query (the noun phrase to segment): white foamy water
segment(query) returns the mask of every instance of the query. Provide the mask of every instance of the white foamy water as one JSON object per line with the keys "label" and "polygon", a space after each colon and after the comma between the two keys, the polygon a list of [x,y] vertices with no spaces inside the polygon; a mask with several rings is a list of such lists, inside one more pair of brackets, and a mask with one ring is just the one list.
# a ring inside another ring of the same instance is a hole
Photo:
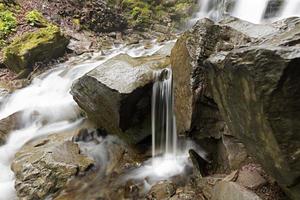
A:
{"label": "white foamy water", "polygon": [[244,20],[249,21],[255,23],[259,23],[262,21],[267,5],[269,0],[237,0],[232,15],[240,18]]}
{"label": "white foamy water", "polygon": [[[191,21],[192,25],[199,19],[204,17],[208,17],[216,20],[220,20],[224,14],[228,14],[250,22],[255,23],[263,23],[271,21],[275,21],[284,18],[296,16],[300,16],[300,0],[284,0],[282,5],[273,3],[273,7],[268,8],[272,10],[278,9],[276,12],[274,17],[270,19],[266,19],[265,16],[270,0],[198,0],[199,6],[199,10]],[[233,7],[229,10],[229,3],[232,3]]]}
{"label": "white foamy water", "polygon": [[0,147],[0,200],[11,200],[16,199],[14,187],[14,174],[10,169],[10,165],[16,152],[27,142],[38,137],[54,133],[72,130],[76,129],[81,125],[83,120],[80,118],[77,105],[74,101],[70,93],[70,89],[73,81],[88,72],[102,63],[120,53],[126,53],[134,57],[146,55],[150,55],[159,50],[162,46],[154,44],[152,48],[146,49],[142,46],[132,47],[119,47],[111,50],[102,55],[102,53],[97,53],[93,55],[86,54],[59,65],[58,67],[43,74],[32,81],[31,85],[15,92],[4,100],[0,112],[0,120],[15,113],[19,112],[21,116],[21,129],[13,131],[10,135],[6,144]]}
{"label": "white foamy water", "polygon": [[284,7],[281,13],[281,18],[284,18],[292,16],[300,16],[300,0],[286,0],[284,3]]}
{"label": "white foamy water", "polygon": [[173,95],[173,77],[172,70],[168,68],[169,69],[165,69],[158,71],[154,71],[154,77],[155,83],[153,84],[152,101],[152,118],[151,116],[152,122],[152,156],[154,157],[158,155],[167,153],[176,155],[177,143],[176,121],[175,117]]}

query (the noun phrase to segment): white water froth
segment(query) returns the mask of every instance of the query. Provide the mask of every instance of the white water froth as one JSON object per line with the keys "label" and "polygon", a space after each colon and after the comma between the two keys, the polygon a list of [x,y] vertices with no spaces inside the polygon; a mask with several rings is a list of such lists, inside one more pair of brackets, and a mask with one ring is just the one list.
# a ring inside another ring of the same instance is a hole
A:
{"label": "white water froth", "polygon": [[244,20],[249,21],[255,23],[259,23],[262,21],[263,17],[265,11],[267,6],[268,0],[238,0],[234,9],[232,15],[240,18]]}
{"label": "white water froth", "polygon": [[152,101],[152,134],[152,156],[155,157],[158,155],[167,153],[172,154],[176,154],[177,147],[177,143],[176,120],[174,111],[173,82],[173,75],[172,70],[168,68],[169,69],[165,69],[158,71],[154,71],[154,77],[155,83],[153,84]]}
{"label": "white water froth", "polygon": [[15,113],[20,111],[21,119],[20,123],[22,128],[11,133],[5,145],[0,147],[0,200],[11,200],[16,199],[14,184],[14,174],[10,169],[10,165],[15,154],[24,144],[33,139],[42,136],[64,131],[73,130],[79,127],[82,123],[82,119],[79,115],[78,108],[70,93],[70,89],[73,82],[75,80],[107,60],[121,53],[126,53],[134,57],[153,54],[163,46],[154,44],[152,48],[146,49],[142,46],[132,47],[126,47],[122,46],[114,48],[103,55],[103,53],[89,54],[85,54],[60,65],[56,68],[47,72],[36,78],[32,81],[31,85],[25,88],[18,90],[8,97],[2,100],[2,106],[0,112],[0,120]]}
{"label": "white water froth", "polygon": [[[190,23],[193,24],[199,19],[204,17],[208,17],[216,20],[220,20],[223,16],[228,14],[247,21],[254,23],[263,23],[267,22],[274,21],[290,17],[300,16],[300,0],[284,0],[283,4],[280,7],[280,4],[274,6],[279,6],[276,14],[273,18],[269,19],[264,18],[267,11],[267,7],[270,0],[198,0],[199,7],[198,11],[193,18]],[[233,2],[233,7],[229,11],[227,5]],[[270,9],[276,9],[275,7]]]}

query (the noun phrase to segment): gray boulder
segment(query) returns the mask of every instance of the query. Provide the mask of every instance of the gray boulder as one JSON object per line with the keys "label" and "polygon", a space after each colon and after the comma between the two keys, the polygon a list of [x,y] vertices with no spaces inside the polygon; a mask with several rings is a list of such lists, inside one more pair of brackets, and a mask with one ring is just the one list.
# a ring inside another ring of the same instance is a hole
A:
{"label": "gray boulder", "polygon": [[293,199],[300,199],[300,184],[299,180],[300,172],[300,156],[299,152],[300,144],[300,138],[299,134],[300,128],[300,81],[299,77],[300,73],[300,50],[299,48],[300,20],[293,18],[275,23],[274,26],[279,26],[284,31],[264,37],[257,41],[250,47],[240,48],[221,56],[217,54],[210,57],[207,62],[207,66],[209,77],[209,87],[212,88],[214,99],[217,103],[222,115],[226,122],[231,133],[242,141],[251,155],[259,161],[270,175],[272,175],[291,197]]}
{"label": "gray boulder", "polygon": [[[171,58],[171,63],[174,75],[175,89],[175,109],[177,120],[177,129],[179,133],[183,133],[192,129],[204,136],[211,135],[220,139],[220,131],[222,134],[224,127],[224,123],[219,115],[217,106],[214,101],[212,101],[210,92],[207,84],[205,72],[204,61],[212,54],[221,51],[229,51],[239,46],[244,45],[251,41],[250,37],[228,26],[217,24],[208,19],[202,19],[194,26],[192,30],[188,31],[178,39],[172,51]],[[200,121],[205,122],[201,124],[196,122]],[[202,105],[202,109],[197,109]]]}
{"label": "gray boulder", "polygon": [[12,170],[15,174],[16,179],[15,184],[16,191],[19,198],[28,200],[43,199],[52,194],[58,191],[64,187],[70,177],[83,173],[89,169],[95,163],[92,159],[80,153],[80,150],[78,145],[70,141],[71,136],[68,134],[54,134],[54,135],[27,143],[16,155],[11,166]]}
{"label": "gray boulder", "polygon": [[211,62],[211,66],[209,76],[211,81],[210,83],[213,90],[213,95],[231,132],[245,144],[248,150],[254,157],[260,161],[270,174],[276,178],[278,182],[291,190],[295,190],[297,199],[300,199],[300,193],[296,192],[300,186],[299,182],[300,168],[299,156],[300,140],[299,134],[300,128],[299,123],[300,119],[299,111],[300,83],[298,77],[300,73],[299,67],[300,63],[300,53],[299,48],[289,47],[270,47],[254,46],[249,48],[245,48],[232,52],[226,56],[222,62],[223,64]]}
{"label": "gray boulder", "polygon": [[76,81],[72,86],[71,93],[74,99],[78,104],[87,114],[88,118],[94,122],[97,127],[105,129],[109,133],[118,135],[128,143],[133,144],[139,142],[151,134],[151,98],[153,78],[152,72],[155,69],[167,67],[169,63],[168,59],[164,56],[156,55],[145,57],[133,58],[126,54],[120,54],[94,69]]}
{"label": "gray boulder", "polygon": [[[300,110],[299,106],[300,88],[299,75],[300,53],[300,18],[290,18],[267,25],[256,25],[233,18],[228,18],[219,23],[215,23],[207,19],[200,20],[192,29],[179,38],[172,52],[171,61],[174,72],[175,84],[176,114],[179,122],[178,129],[180,133],[189,132],[196,138],[209,137],[219,138],[223,135],[230,135],[244,144],[249,154],[263,165],[265,170],[278,181],[292,199],[300,199],[300,184],[299,180],[300,174],[300,140],[299,133]],[[235,158],[230,162],[236,162]]]}

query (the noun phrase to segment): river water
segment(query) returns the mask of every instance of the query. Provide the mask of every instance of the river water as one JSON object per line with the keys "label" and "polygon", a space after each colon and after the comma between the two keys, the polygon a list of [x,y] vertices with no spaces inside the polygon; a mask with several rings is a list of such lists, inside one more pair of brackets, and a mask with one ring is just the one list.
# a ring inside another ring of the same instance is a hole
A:
{"label": "river water", "polygon": [[[78,128],[81,124],[83,120],[79,114],[77,106],[69,92],[73,81],[112,57],[120,53],[126,53],[134,57],[138,57],[144,55],[151,55],[163,46],[156,44],[151,49],[146,49],[142,46],[136,47],[126,47],[122,46],[116,47],[104,53],[86,54],[71,59],[67,62],[59,65],[55,68],[34,79],[29,87],[16,91],[7,98],[1,99],[2,103],[0,110],[0,120],[14,113],[19,112],[21,116],[20,124],[22,125],[20,129],[12,132],[6,144],[0,147],[0,200],[11,200],[16,199],[14,187],[14,175],[10,169],[10,165],[15,154],[25,143],[39,136],[51,134],[57,132],[70,130]],[[225,9],[229,1],[215,0],[199,0],[199,10],[191,21],[193,23],[200,18],[207,16],[216,19],[220,19],[225,13],[256,23],[261,23],[272,20],[293,16],[300,16],[300,0],[287,0],[280,6],[274,7],[277,11],[271,19],[266,19],[265,16],[268,9],[273,9],[269,5],[268,0],[237,0],[229,10]],[[151,162],[151,164],[147,164],[142,168],[133,172],[134,176],[138,176],[143,177],[153,175],[163,178],[176,174],[181,173],[187,160],[186,152],[182,152],[175,160],[173,156],[155,157]],[[172,130],[173,122],[173,114],[169,114],[169,126]],[[166,143],[166,147],[174,148],[176,141],[171,143]],[[168,133],[173,134],[176,130],[173,130]],[[165,85],[171,86],[168,81]],[[167,106],[169,110],[171,106]],[[175,139],[173,136],[169,138]],[[154,156],[156,153],[154,148]]]}
{"label": "river water", "polygon": [[154,45],[149,49],[144,48],[144,46],[134,47],[123,47],[125,46],[116,47],[104,53],[86,54],[79,57],[72,58],[67,62],[59,65],[54,69],[49,71],[34,79],[28,87],[17,91],[8,97],[2,100],[2,106],[0,110],[0,120],[12,114],[17,112],[21,113],[20,122],[22,128],[11,133],[6,144],[0,147],[0,200],[11,200],[16,199],[14,187],[14,174],[10,169],[10,165],[16,152],[27,142],[38,137],[64,131],[67,131],[78,128],[82,123],[83,119],[79,116],[78,107],[70,93],[70,89],[73,82],[75,80],[107,60],[121,53],[126,53],[134,57],[151,55],[162,47],[161,45]]}

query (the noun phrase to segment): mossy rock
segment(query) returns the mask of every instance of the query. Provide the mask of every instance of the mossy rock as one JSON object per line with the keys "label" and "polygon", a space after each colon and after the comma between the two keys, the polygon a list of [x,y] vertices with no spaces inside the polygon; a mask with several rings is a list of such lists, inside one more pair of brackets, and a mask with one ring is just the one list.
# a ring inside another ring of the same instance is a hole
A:
{"label": "mossy rock", "polygon": [[8,68],[17,73],[18,73],[27,68],[31,68],[34,63],[40,61],[46,61],[63,55],[69,42],[69,41],[61,32],[59,27],[53,25],[49,25],[48,27],[40,29],[34,32],[28,33],[19,37],[15,38],[13,42],[9,46],[4,49],[4,63]]}

